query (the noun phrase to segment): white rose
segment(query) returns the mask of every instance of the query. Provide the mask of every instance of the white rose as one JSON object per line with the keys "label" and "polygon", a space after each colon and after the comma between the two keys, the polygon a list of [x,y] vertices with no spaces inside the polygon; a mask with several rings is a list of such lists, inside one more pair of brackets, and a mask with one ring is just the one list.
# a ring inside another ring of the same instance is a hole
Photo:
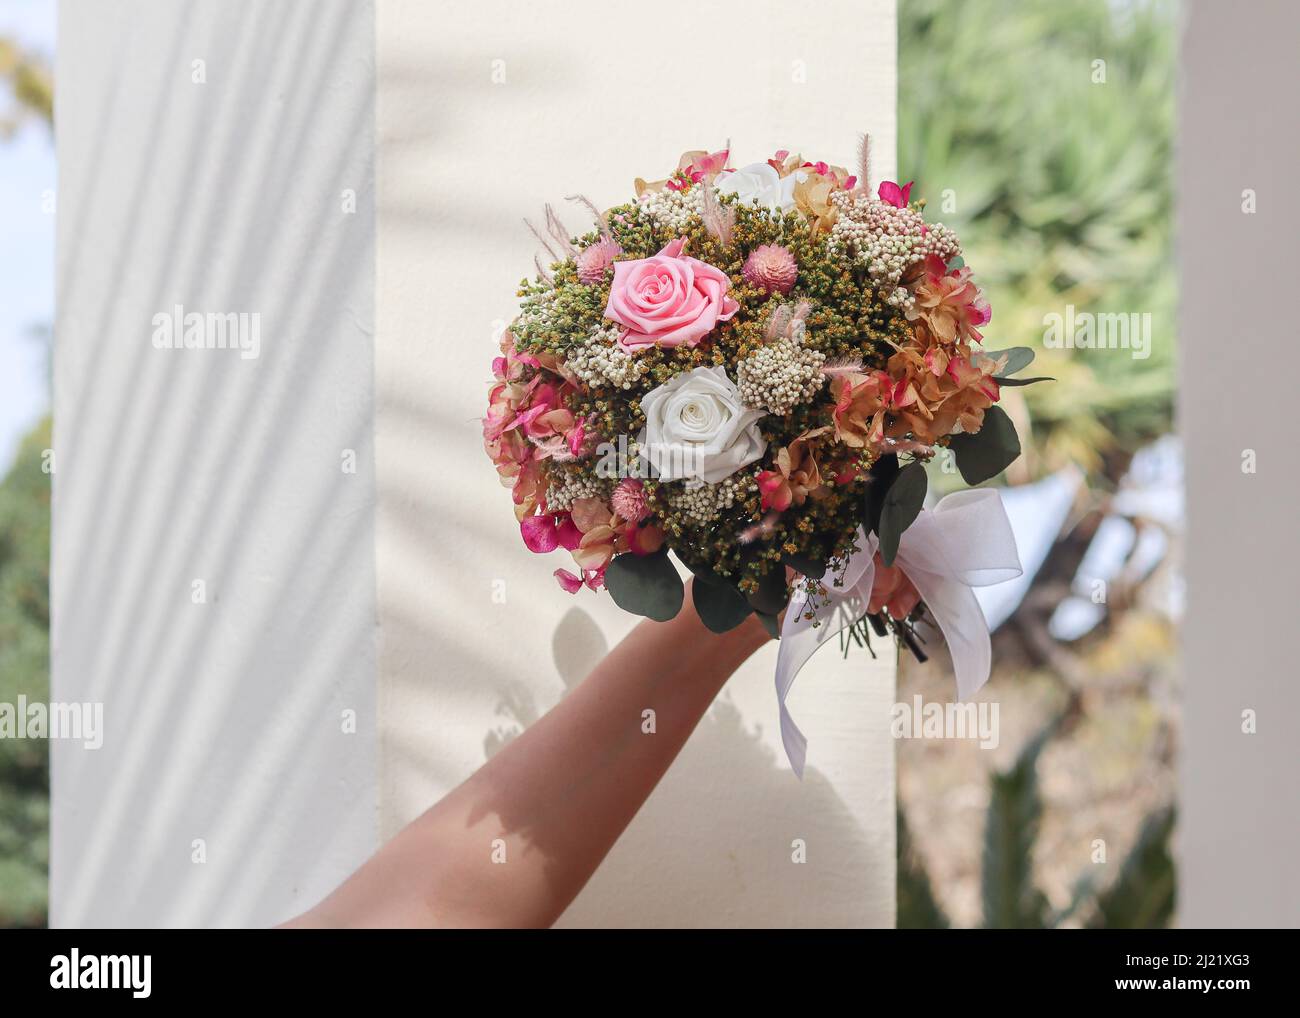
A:
{"label": "white rose", "polygon": [[714,484],[722,481],[744,466],[761,458],[767,446],[756,423],[764,411],[744,409],[738,388],[720,367],[699,367],[680,374],[648,393],[640,403],[648,423],[637,438],[643,457],[648,460],[662,480],[688,480]]}
{"label": "white rose", "polygon": [[718,177],[715,181],[715,189],[722,195],[737,194],[744,205],[754,201],[772,211],[788,211],[795,207],[794,190],[796,184],[806,176],[797,172],[781,177],[777,170],[767,163],[755,163]]}

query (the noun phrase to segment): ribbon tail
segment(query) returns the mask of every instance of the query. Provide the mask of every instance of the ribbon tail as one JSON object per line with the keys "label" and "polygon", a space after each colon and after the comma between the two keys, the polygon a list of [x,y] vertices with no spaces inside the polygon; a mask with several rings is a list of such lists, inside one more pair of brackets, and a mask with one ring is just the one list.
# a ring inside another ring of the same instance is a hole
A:
{"label": "ribbon tail", "polygon": [[950,651],[957,687],[958,699],[964,701],[973,696],[988,680],[991,668],[991,642],[986,620],[972,588],[959,580],[920,570],[909,572],[905,569],[940,628]]}
{"label": "ribbon tail", "polygon": [[792,634],[786,634],[783,627],[775,679],[779,713],[780,734],[787,757],[796,776],[802,779],[806,757],[807,739],[794,721],[787,707],[786,698],[798,672],[820,645],[817,630],[808,629]]}
{"label": "ribbon tail", "polygon": [[775,679],[782,742],[793,772],[802,781],[806,759],[807,739],[790,715],[786,701],[790,690],[800,670],[819,648],[832,637],[840,633],[865,612],[874,576],[874,566],[870,563],[874,545],[865,556],[867,565],[851,588],[843,590],[830,589],[830,604],[818,611],[816,627],[805,617],[806,601],[800,597],[793,598],[787,609],[781,633]]}

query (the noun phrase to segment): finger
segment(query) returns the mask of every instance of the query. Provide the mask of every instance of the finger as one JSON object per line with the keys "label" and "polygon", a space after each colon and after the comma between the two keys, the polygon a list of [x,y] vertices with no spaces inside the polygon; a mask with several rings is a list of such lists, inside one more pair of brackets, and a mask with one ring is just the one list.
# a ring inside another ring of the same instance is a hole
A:
{"label": "finger", "polygon": [[901,620],[909,616],[916,607],[920,600],[919,592],[909,582],[895,593],[889,602],[889,612],[893,618]]}

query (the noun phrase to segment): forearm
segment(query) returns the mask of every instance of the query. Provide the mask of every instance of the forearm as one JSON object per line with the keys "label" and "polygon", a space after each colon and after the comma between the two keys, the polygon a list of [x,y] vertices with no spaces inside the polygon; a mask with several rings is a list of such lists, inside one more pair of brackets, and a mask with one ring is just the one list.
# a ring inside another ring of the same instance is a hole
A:
{"label": "forearm", "polygon": [[[669,623],[641,622],[567,698],[441,801],[403,830],[331,897],[302,919],[304,925],[550,926],[575,897],[664,774],[726,680],[768,636],[754,618],[722,637],[707,631],[692,608],[689,591],[681,614]],[[646,731],[646,711],[653,711],[653,731]]]}

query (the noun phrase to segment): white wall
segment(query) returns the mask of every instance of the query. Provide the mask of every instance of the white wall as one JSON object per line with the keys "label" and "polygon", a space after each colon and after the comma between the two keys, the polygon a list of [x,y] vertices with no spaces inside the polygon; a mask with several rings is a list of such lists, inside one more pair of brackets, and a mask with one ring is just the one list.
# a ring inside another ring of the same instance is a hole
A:
{"label": "white wall", "polygon": [[[57,133],[59,167],[52,599],[52,683],[54,699],[103,702],[107,740],[99,751],[53,742],[51,921],[55,926],[267,925],[317,900],[376,847],[375,657],[373,403],[373,16],[367,3],[133,0],[122,3],[64,0],[59,7]],[[152,315],[179,302],[188,310],[261,312],[261,357],[246,360],[229,350],[156,350],[151,343]],[[342,473],[341,450],[356,450],[357,473]],[[339,194],[357,190],[356,214],[343,214]],[[344,709],[358,713],[357,734],[341,731]],[[206,604],[191,603],[195,579],[206,583]],[[193,82],[194,60],[204,60],[205,84]],[[193,862],[194,840],[205,842],[206,862]]]}
{"label": "white wall", "polygon": [[[605,208],[631,196],[633,177],[664,177],[683,150],[732,143],[737,161],[759,161],[781,147],[851,165],[859,130],[873,133],[876,179],[894,174],[895,28],[893,0],[821,3],[815,18],[777,1],[702,4],[685,11],[582,0],[528,4],[487,0],[468,5],[386,2],[378,10],[379,93],[377,433],[382,827],[389,834],[450,789],[563,695],[633,623],[604,596],[561,593],[550,574],[562,561],[535,558],[522,547],[508,497],[481,451],[479,437],[495,329],[513,316],[515,287],[530,270],[535,245],[520,220],[579,190]],[[831,648],[806,669],[790,702],[811,743],[806,781],[794,779],[780,752],[770,647],[733,679],[658,790],[563,922],[569,925],[891,925],[894,917],[894,771],[887,708],[894,700],[892,662],[873,665],[864,653],[845,664]],[[808,864],[791,864],[791,842],[807,842]],[[505,581],[506,603],[491,599],[496,580]],[[564,211],[576,230],[583,215]],[[506,78],[493,84],[494,60]]]}

